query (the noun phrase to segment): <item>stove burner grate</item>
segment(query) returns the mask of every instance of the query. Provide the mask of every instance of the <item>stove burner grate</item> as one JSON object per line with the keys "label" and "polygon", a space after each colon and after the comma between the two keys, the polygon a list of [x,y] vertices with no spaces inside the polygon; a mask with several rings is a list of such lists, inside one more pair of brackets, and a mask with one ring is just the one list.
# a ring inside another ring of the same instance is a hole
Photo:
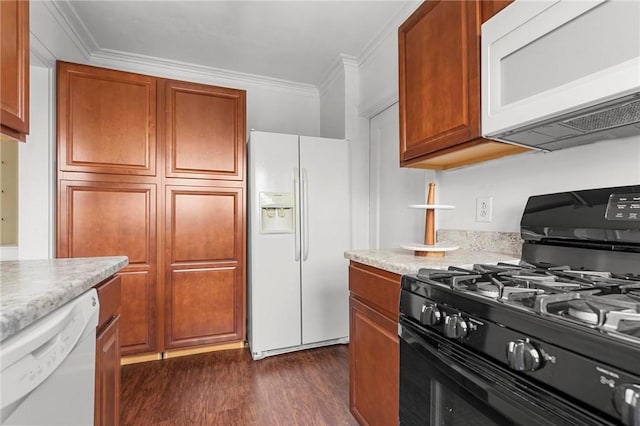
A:
{"label": "stove burner grate", "polygon": [[623,335],[636,341],[640,339],[640,282],[637,276],[613,274],[606,272],[582,270],[573,270],[567,266],[550,266],[532,265],[522,262],[517,265],[505,263],[494,265],[476,264],[470,269],[450,266],[447,270],[421,269],[418,274],[419,278],[439,286],[445,286],[455,292],[462,292],[481,299],[489,299],[542,316],[550,316],[611,334]]}

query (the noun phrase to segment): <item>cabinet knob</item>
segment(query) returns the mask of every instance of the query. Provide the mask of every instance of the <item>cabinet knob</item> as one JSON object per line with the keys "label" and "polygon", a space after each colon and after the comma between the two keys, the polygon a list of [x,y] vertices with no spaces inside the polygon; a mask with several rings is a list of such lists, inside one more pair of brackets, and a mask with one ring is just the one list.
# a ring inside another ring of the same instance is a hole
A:
{"label": "cabinet knob", "polygon": [[428,325],[432,326],[440,324],[442,320],[442,314],[441,312],[435,303],[426,303],[422,305],[420,318],[422,325]]}
{"label": "cabinet knob", "polygon": [[445,320],[444,332],[445,336],[451,338],[456,339],[460,339],[466,336],[468,332],[468,326],[466,321],[458,314],[447,316]]}
{"label": "cabinet knob", "polygon": [[542,356],[536,347],[527,340],[517,340],[509,342],[507,349],[507,362],[510,368],[517,371],[535,371],[542,367]]}
{"label": "cabinet knob", "polygon": [[629,426],[634,426],[640,424],[640,385],[636,384],[623,384],[616,387],[613,398],[613,402],[616,410],[621,417],[623,424]]}

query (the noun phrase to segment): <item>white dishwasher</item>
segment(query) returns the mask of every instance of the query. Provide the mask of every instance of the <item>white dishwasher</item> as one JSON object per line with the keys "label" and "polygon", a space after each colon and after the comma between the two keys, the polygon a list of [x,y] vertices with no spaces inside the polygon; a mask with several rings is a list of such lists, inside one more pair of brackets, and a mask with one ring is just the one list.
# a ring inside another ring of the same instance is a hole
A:
{"label": "white dishwasher", "polygon": [[0,342],[0,425],[92,425],[94,416],[95,349],[96,329],[98,321],[99,305],[96,290],[92,289],[83,294],[28,326],[16,334]]}

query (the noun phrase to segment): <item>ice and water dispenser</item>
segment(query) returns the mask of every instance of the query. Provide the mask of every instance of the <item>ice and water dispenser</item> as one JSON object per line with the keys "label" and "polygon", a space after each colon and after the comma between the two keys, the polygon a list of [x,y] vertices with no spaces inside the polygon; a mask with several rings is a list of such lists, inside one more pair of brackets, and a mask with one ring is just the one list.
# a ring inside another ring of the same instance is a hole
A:
{"label": "ice and water dispenser", "polygon": [[295,213],[294,192],[261,192],[259,201],[261,220],[261,233],[295,233],[295,220],[294,215]]}

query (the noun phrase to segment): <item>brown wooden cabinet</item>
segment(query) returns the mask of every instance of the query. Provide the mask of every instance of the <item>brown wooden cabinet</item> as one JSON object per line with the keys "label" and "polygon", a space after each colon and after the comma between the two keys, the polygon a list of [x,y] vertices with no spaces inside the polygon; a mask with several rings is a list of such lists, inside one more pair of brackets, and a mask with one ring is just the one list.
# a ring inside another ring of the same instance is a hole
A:
{"label": "brown wooden cabinet", "polygon": [[397,425],[399,405],[399,349],[398,326],[400,283],[400,275],[357,263],[351,262],[349,269],[350,311],[350,411],[361,425]]}
{"label": "brown wooden cabinet", "polygon": [[480,112],[480,36],[481,24],[508,3],[504,1],[458,1],[430,0],[423,3],[399,28],[399,64],[400,166],[439,169],[446,169],[479,162],[525,151],[527,149],[481,138]]}
{"label": "brown wooden cabinet", "polygon": [[0,5],[0,124],[0,132],[3,138],[25,141],[29,130],[29,57],[30,53],[29,46],[29,2],[25,0],[1,0]]}
{"label": "brown wooden cabinet", "polygon": [[96,346],[96,360],[94,426],[115,426],[119,425],[120,409],[120,342],[119,338],[121,293],[121,278],[117,276],[96,286],[100,306],[99,321],[97,329]]}
{"label": "brown wooden cabinet", "polygon": [[245,260],[245,91],[164,79],[114,70],[60,62],[58,68],[58,229],[57,253],[59,257],[127,255],[130,264],[121,271],[123,297],[120,330],[122,355],[159,352],[174,348],[244,340]]}

